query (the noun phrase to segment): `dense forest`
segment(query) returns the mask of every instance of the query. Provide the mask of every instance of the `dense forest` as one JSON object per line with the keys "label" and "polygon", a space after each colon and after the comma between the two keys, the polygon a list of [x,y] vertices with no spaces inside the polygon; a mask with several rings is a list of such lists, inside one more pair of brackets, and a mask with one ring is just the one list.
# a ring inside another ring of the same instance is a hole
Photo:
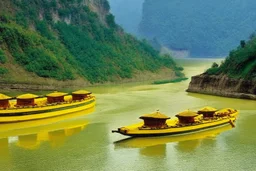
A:
{"label": "dense forest", "polygon": [[211,68],[209,68],[206,72],[206,74],[213,75],[219,75],[224,74],[230,77],[231,78],[239,79],[252,80],[256,80],[256,37],[252,36],[250,40],[246,41],[248,42],[242,41],[240,42],[240,46],[237,47],[237,49],[233,50],[229,53],[229,55],[221,64],[213,63]]}
{"label": "dense forest", "polygon": [[123,29],[115,23],[114,16],[109,12],[110,8],[108,0],[10,0],[2,0],[0,3],[0,70],[1,80],[11,76],[10,66],[15,65],[22,67],[29,73],[33,73],[40,77],[51,78],[58,80],[73,80],[81,77],[93,83],[119,80],[125,78],[131,78],[136,71],[145,71],[156,72],[162,68],[171,68],[175,71],[177,76],[184,76],[181,72],[182,68],[177,66],[170,56],[160,56],[158,51],[154,50],[146,41],[140,41],[128,34],[124,33]]}
{"label": "dense forest", "polygon": [[254,32],[256,28],[256,15],[254,7],[256,5],[256,1],[252,0],[217,0],[213,1],[201,0],[182,0],[184,1],[176,0],[144,0],[143,9],[142,20],[139,27],[139,33],[143,36],[149,39],[157,38],[162,44],[172,49],[185,49],[189,50],[192,57],[207,57],[226,56],[230,50],[235,48],[240,40],[247,39],[251,36],[249,35]]}

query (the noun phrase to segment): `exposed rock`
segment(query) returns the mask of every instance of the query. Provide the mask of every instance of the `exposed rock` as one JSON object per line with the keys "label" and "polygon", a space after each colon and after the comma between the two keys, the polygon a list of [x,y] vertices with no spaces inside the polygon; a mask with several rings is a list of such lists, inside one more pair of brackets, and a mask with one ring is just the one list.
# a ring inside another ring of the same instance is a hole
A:
{"label": "exposed rock", "polygon": [[193,76],[189,85],[189,88],[186,90],[189,92],[193,92],[198,93],[215,95],[229,97],[247,99],[251,99],[256,100],[256,80],[250,80],[236,79],[230,78],[225,75],[212,75],[200,74],[202,75]]}

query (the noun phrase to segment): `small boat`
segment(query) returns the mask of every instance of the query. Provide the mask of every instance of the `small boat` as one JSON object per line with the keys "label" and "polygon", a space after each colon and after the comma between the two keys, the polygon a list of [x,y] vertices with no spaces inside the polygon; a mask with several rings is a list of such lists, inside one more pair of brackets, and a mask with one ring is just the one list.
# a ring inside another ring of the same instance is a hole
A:
{"label": "small boat", "polygon": [[59,116],[77,112],[94,107],[96,102],[95,101],[95,96],[92,95],[92,93],[85,90],[80,90],[71,93],[73,94],[62,93],[64,92],[54,92],[42,97],[32,94],[25,94],[18,96],[15,98],[10,97],[0,93],[0,123],[18,122],[32,120],[41,119]]}
{"label": "small boat", "polygon": [[119,133],[123,135],[135,137],[144,137],[157,136],[174,135],[178,135],[186,133],[193,133],[193,132],[211,128],[222,126],[229,124],[233,127],[236,125],[234,123],[237,117],[238,111],[231,108],[227,108],[219,110],[211,107],[205,107],[195,112],[188,110],[178,113],[175,117],[171,118],[157,111],[151,114],[147,114],[139,117],[145,121],[143,122],[119,128],[116,130],[112,130],[113,133]]}

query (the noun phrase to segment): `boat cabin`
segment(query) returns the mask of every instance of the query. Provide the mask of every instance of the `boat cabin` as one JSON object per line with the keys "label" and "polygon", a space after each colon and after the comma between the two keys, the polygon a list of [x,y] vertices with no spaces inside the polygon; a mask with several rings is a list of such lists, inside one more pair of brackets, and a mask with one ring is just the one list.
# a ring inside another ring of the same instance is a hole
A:
{"label": "boat cabin", "polygon": [[38,96],[33,94],[24,94],[16,97],[17,101],[16,106],[21,107],[31,106],[35,106],[35,98],[39,97]]}
{"label": "boat cabin", "polygon": [[4,109],[8,108],[10,104],[9,105],[9,100],[12,98],[3,94],[0,94],[0,109]]}
{"label": "boat cabin", "polygon": [[196,123],[195,122],[195,117],[199,116],[198,115],[198,114],[192,111],[188,110],[184,111],[174,116],[178,117],[179,121],[179,123],[184,124]]}
{"label": "boat cabin", "polygon": [[238,111],[230,108],[226,108],[221,110],[220,110],[216,112],[215,113],[214,115],[218,117],[223,117],[228,116],[233,113],[237,112]]}
{"label": "boat cabin", "polygon": [[51,104],[54,103],[64,102],[65,100],[64,101],[64,96],[68,94],[67,93],[59,92],[56,91],[52,93],[46,95],[47,99],[47,103]]}
{"label": "boat cabin", "polygon": [[91,93],[91,92],[84,90],[77,90],[79,91],[72,92],[72,99],[75,100],[83,100],[89,97],[90,97]]}
{"label": "boat cabin", "polygon": [[151,114],[147,114],[140,117],[140,119],[143,119],[144,121],[143,129],[144,128],[149,128],[154,129],[161,128],[165,128],[167,127],[166,120],[171,118],[163,114],[158,111],[156,112]]}
{"label": "boat cabin", "polygon": [[205,107],[201,109],[196,113],[201,114],[202,114],[204,118],[209,117],[214,117],[214,113],[218,110],[212,107],[207,107],[209,106]]}

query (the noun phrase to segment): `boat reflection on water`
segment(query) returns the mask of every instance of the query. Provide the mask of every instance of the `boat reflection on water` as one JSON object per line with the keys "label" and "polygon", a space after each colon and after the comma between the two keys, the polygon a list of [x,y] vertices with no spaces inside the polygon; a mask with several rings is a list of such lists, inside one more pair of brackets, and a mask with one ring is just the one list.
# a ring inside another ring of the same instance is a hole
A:
{"label": "boat reflection on water", "polygon": [[0,124],[0,156],[4,157],[4,156],[8,155],[9,151],[9,146],[14,144],[19,147],[31,150],[38,149],[43,142],[49,142],[50,146],[54,148],[63,145],[67,138],[78,133],[84,129],[89,123],[85,117],[82,116],[91,113],[95,110],[95,106],[86,110],[79,112],[67,115],[57,117],[38,120],[22,122],[5,124]]}
{"label": "boat reflection on water", "polygon": [[[181,152],[189,152],[193,151],[199,147],[200,147],[202,139],[195,139],[193,140],[182,141],[178,142],[175,146],[175,149]],[[205,137],[208,138],[213,138],[211,137]]]}
{"label": "boat reflection on water", "polygon": [[161,145],[150,146],[145,148],[141,148],[140,150],[140,154],[146,156],[153,156],[151,157],[158,156],[166,156],[166,144],[159,144]]}
{"label": "boat reflection on water", "polygon": [[80,122],[74,122],[71,124],[75,124],[71,127],[61,128],[63,127],[61,127],[56,130],[50,131],[49,132],[45,131],[44,130],[37,133],[38,134],[21,135],[17,136],[17,140],[16,145],[23,148],[33,150],[39,148],[41,143],[45,142],[49,142],[52,148],[53,147],[57,147],[63,145],[67,138],[81,131],[85,128],[88,123],[87,121],[84,121]]}
{"label": "boat reflection on water", "polygon": [[[186,141],[196,142],[194,143],[188,143],[191,144],[195,144],[195,148],[200,144],[200,140],[203,139],[207,138],[211,138],[215,137],[222,132],[232,129],[232,127],[229,123],[228,125],[220,127],[214,128],[215,129],[206,130],[199,132],[192,133],[190,134],[186,134],[174,136],[152,137],[147,137],[129,138],[117,141],[114,143],[116,149],[121,148],[142,148],[155,146],[163,144],[171,143],[172,142],[176,142],[180,143],[180,145],[177,145],[182,148],[182,144],[188,142]],[[192,148],[193,147],[188,148],[191,150]]]}

